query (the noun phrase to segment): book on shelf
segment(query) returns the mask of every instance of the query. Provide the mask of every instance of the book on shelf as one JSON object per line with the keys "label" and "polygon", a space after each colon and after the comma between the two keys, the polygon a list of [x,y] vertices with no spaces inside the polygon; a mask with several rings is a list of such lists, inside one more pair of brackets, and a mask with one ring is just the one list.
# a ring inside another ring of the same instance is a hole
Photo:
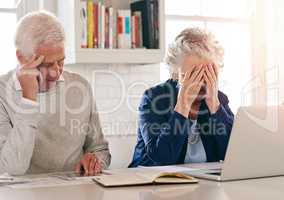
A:
{"label": "book on shelf", "polygon": [[138,1],[131,3],[131,9],[132,13],[134,13],[138,11],[141,12],[143,31],[142,29],[143,37],[143,46],[149,49],[158,49],[159,47],[159,7],[158,0],[144,0],[142,1]]}
{"label": "book on shelf", "polygon": [[143,43],[142,26],[142,16],[140,11],[135,11],[137,12],[133,12],[132,17],[132,48],[141,48],[143,47]]}
{"label": "book on shelf", "polygon": [[93,1],[91,0],[87,0],[87,44],[88,48],[93,48],[94,44],[93,46],[93,32],[94,28],[93,13]]}
{"label": "book on shelf", "polygon": [[86,32],[88,31],[87,28],[87,7],[86,3],[81,1],[80,4],[80,19],[82,27],[81,32],[82,30],[81,37],[81,48],[86,48],[88,47],[87,36],[88,33]]}
{"label": "book on shelf", "polygon": [[129,4],[130,9],[122,9],[114,7],[102,0],[80,0],[80,20],[82,33],[81,36],[81,48],[111,49],[124,49],[137,48],[158,49],[159,47],[159,9],[158,0],[145,0],[131,1],[130,6]]}
{"label": "book on shelf", "polygon": [[99,5],[97,4],[93,4],[93,18],[94,28],[93,32],[94,32],[93,34],[94,48],[98,48],[99,46],[98,36],[99,32],[98,24],[99,18]]}
{"label": "book on shelf", "polygon": [[130,23],[131,17],[131,11],[129,10],[118,10],[117,14],[118,24],[117,23],[118,29],[117,37],[118,43],[118,48],[121,49],[130,49],[131,47],[131,21]]}

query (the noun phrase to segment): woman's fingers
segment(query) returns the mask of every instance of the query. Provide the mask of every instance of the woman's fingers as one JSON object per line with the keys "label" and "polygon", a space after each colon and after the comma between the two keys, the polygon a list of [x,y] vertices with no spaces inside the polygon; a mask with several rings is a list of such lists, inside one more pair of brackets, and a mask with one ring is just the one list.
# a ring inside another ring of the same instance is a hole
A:
{"label": "woman's fingers", "polygon": [[218,81],[219,69],[213,62],[211,65],[215,73],[215,75]]}
{"label": "woman's fingers", "polygon": [[187,80],[189,79],[190,74],[191,73],[187,71],[184,76],[182,82],[183,83]]}
{"label": "woman's fingers", "polygon": [[197,76],[201,73],[202,73],[202,69],[203,69],[202,65],[201,65],[197,67],[195,67],[195,72],[194,70],[192,74],[191,72],[191,75],[187,78],[189,79],[187,79],[189,83],[193,83]]}
{"label": "woman's fingers", "polygon": [[207,73],[204,73],[204,79],[208,87],[211,87],[212,84],[211,81],[210,81],[208,76]]}
{"label": "woman's fingers", "polygon": [[211,73],[207,67],[206,66],[205,74],[211,86],[213,86],[215,82],[214,78],[213,78]]}
{"label": "woman's fingers", "polygon": [[198,82],[199,83],[202,79],[204,75],[205,69],[203,68],[201,68],[201,70],[198,74],[193,81],[196,82]]}
{"label": "woman's fingers", "polygon": [[208,65],[206,68],[208,69],[211,75],[212,78],[216,83],[217,79],[217,75],[215,71],[216,70],[214,70],[212,65]]}
{"label": "woman's fingers", "polygon": [[[204,72],[205,69],[204,69],[203,65],[201,65],[197,67],[194,67],[195,71],[192,71],[194,72],[190,74],[190,71],[186,72],[186,74],[182,83],[183,83],[184,92],[185,91],[189,91],[187,92],[191,93],[196,90],[200,89],[202,84],[202,80]],[[198,90],[197,92],[199,92]]]}

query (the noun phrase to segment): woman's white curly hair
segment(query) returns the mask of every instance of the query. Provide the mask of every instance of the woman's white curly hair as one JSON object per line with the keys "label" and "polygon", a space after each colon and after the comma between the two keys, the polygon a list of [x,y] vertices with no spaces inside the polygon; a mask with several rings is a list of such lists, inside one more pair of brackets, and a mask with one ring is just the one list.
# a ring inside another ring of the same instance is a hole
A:
{"label": "woman's white curly hair", "polygon": [[215,37],[212,33],[202,29],[198,28],[187,28],[180,33],[175,39],[173,43],[169,45],[168,50],[165,57],[165,62],[170,68],[171,79],[178,80],[178,69],[182,64],[184,57],[192,55],[211,60],[216,65],[222,67],[223,65],[224,49],[215,38]]}

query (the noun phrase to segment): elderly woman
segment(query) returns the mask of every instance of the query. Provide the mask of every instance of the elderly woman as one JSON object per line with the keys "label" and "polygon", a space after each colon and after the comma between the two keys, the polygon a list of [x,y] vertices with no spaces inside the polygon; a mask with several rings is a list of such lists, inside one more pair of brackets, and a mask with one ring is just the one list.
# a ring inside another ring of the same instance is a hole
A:
{"label": "elderly woman", "polygon": [[171,78],[165,82],[145,91],[139,109],[139,119],[138,137],[132,162],[128,167],[165,165],[203,162],[212,162],[219,161],[224,159],[233,123],[234,116],[228,105],[228,100],[227,96],[218,90],[218,73],[223,61],[223,50],[212,34],[203,30],[196,28],[190,28],[181,32],[176,38],[174,42],[169,48],[165,59],[171,70]]}

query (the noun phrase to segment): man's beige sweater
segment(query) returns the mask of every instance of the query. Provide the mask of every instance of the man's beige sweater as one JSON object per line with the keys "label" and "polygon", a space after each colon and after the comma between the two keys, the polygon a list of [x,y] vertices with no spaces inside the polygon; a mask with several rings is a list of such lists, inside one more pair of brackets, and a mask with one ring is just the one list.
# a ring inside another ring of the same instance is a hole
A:
{"label": "man's beige sweater", "polygon": [[79,75],[67,72],[63,72],[61,81],[57,81],[56,86],[45,93],[39,93],[37,97],[37,104],[29,102],[22,98],[22,92],[14,70],[0,77],[0,173],[7,172],[12,175],[18,175],[28,173],[43,173],[59,171],[67,171],[74,170],[75,166],[85,153],[90,152],[95,154],[101,161],[104,168],[108,167],[110,163],[110,155],[107,142],[104,138],[100,124],[91,87],[88,82]]}

